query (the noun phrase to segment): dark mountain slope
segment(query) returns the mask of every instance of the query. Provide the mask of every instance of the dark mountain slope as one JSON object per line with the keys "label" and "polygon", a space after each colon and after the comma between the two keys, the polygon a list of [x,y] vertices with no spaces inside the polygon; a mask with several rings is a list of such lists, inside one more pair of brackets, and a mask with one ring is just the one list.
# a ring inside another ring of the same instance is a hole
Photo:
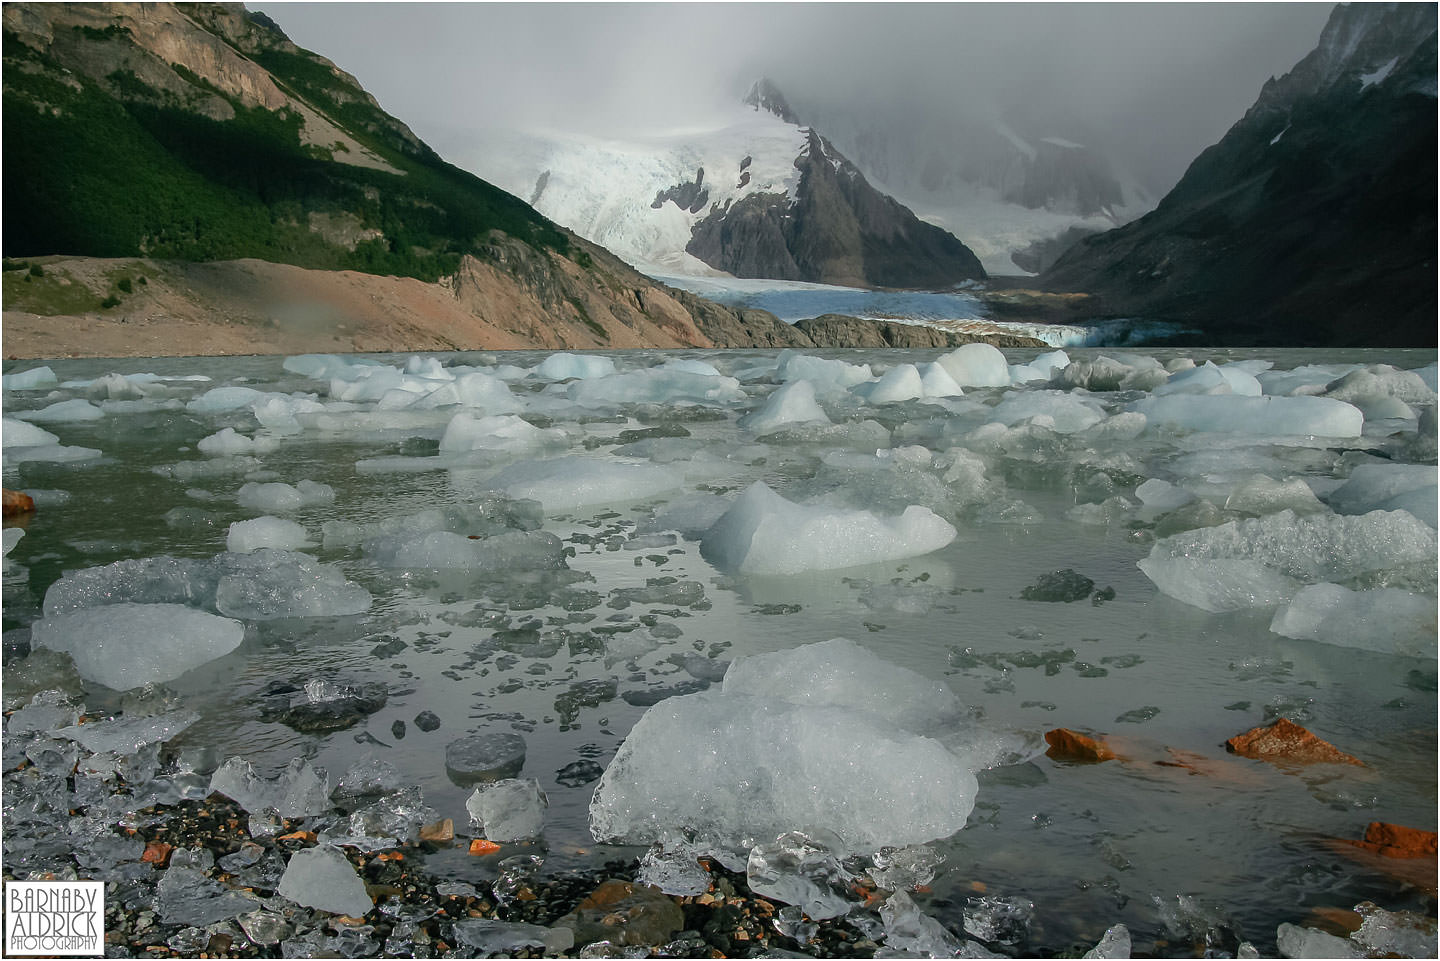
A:
{"label": "dark mountain slope", "polygon": [[1064,255],[1041,279],[1044,287],[1098,293],[1112,311],[1194,323],[1224,344],[1426,346],[1436,344],[1436,7],[1429,4],[1354,4],[1335,8],[1316,49],[1283,78],[1267,83],[1255,104],[1220,142],[1203,153],[1154,212],[1125,227],[1085,239]]}
{"label": "dark mountain slope", "polygon": [[[695,225],[686,251],[709,265],[741,277],[796,280],[862,287],[939,288],[986,276],[974,253],[946,230],[919,220],[909,209],[870,186],[864,175],[813,128],[806,130],[806,143],[793,165],[801,173],[795,197],[758,191],[724,206],[712,206],[712,211]],[[767,81],[760,81],[745,100],[757,109],[767,110],[786,122],[800,125],[778,90]]]}

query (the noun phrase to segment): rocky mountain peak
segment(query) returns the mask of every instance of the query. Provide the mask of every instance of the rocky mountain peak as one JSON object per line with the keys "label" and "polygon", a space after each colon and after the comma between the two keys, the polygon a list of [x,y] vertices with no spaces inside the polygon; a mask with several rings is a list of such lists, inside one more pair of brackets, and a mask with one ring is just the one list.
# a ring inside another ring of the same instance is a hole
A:
{"label": "rocky mountain peak", "polygon": [[753,84],[743,99],[745,104],[759,110],[764,110],[788,123],[799,125],[800,121],[776,85],[768,78],[762,77]]}

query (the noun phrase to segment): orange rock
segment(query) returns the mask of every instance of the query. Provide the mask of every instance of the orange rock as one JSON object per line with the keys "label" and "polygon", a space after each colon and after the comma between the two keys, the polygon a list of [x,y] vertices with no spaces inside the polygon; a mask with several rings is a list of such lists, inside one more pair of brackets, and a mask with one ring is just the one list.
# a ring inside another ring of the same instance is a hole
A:
{"label": "orange rock", "polygon": [[1359,929],[1364,919],[1360,914],[1353,910],[1330,907],[1315,907],[1310,910],[1310,915],[1304,926],[1314,927],[1340,938],[1346,938]]}
{"label": "orange rock", "polygon": [[296,831],[278,836],[275,840],[296,840],[313,843],[317,840],[317,836],[315,832],[304,830],[298,830]]}
{"label": "orange rock", "polygon": [[1115,759],[1116,756],[1103,741],[1063,728],[1047,731],[1044,737],[1049,746],[1046,753],[1051,759],[1096,763]]}
{"label": "orange rock", "polygon": [[487,840],[478,838],[471,840],[469,848],[469,854],[480,856],[489,855],[497,852],[501,849],[501,845]]}
{"label": "orange rock", "polygon": [[3,517],[10,517],[35,512],[35,505],[33,499],[28,495],[22,492],[0,488],[3,493]]}
{"label": "orange rock", "polygon": [[1350,842],[1387,858],[1437,858],[1437,833],[1377,821],[1369,823],[1363,842]]}
{"label": "orange rock", "polygon": [[1226,740],[1226,746],[1232,752],[1252,759],[1275,762],[1312,763],[1342,763],[1363,766],[1363,762],[1317,737],[1304,728],[1283,717],[1270,726],[1256,728]]}
{"label": "orange rock", "polygon": [[173,849],[173,845],[160,841],[151,841],[147,843],[140,861],[164,866],[168,860]]}

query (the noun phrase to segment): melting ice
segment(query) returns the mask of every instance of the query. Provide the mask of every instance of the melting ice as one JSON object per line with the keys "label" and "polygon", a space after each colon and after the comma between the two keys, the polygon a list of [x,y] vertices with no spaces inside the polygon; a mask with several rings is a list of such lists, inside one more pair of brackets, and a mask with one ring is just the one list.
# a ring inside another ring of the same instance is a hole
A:
{"label": "melting ice", "polygon": [[[556,866],[606,854],[596,840],[647,846],[646,875],[679,891],[697,884],[695,857],[708,850],[799,909],[781,920],[792,931],[844,905],[859,877],[906,890],[931,884],[955,910],[934,917],[899,892],[870,921],[892,950],[983,952],[958,932],[1044,954],[1084,943],[1115,957],[1165,925],[1152,905],[1182,896],[1248,907],[1246,938],[1269,949],[1313,892],[1311,836],[1353,836],[1371,818],[1426,826],[1434,811],[1434,753],[1433,728],[1436,574],[1436,363],[1422,352],[1008,351],[976,344],[954,350],[539,353],[147,361],[133,373],[113,361],[14,365],[4,378],[4,480],[40,505],[28,528],[5,531],[6,854],[40,870],[69,855],[49,826],[56,812],[93,807],[120,772],[155,781],[146,797],[225,792],[249,809],[253,831],[273,829],[281,812],[320,818],[338,802],[321,770],[358,771],[328,837],[364,845],[411,834],[431,815],[548,850]],[[1295,716],[1368,766],[1319,779],[1260,771],[1217,747],[1227,737],[1278,716]],[[1168,764],[1076,769],[1041,758],[1041,732],[1053,726],[1132,735]],[[363,897],[336,863],[291,861],[287,892],[333,876],[341,894],[326,910],[361,911]],[[369,691],[364,708],[310,723],[295,717],[297,691]],[[186,918],[255,908],[207,889],[199,902],[167,889],[166,908]],[[1044,604],[1026,589],[1067,570],[1094,589]],[[379,752],[396,774],[366,780],[361,752]],[[532,935],[469,929],[471,946]],[[104,705],[111,719],[77,725],[84,703]],[[1236,838],[1217,861],[1213,838]]]}

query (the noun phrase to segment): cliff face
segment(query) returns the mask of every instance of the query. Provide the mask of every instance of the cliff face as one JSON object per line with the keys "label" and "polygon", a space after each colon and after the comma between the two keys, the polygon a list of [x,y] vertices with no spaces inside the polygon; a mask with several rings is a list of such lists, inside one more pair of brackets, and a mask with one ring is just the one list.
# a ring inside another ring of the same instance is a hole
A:
{"label": "cliff face", "polygon": [[1045,287],[1098,293],[1111,311],[1193,323],[1227,344],[1429,346],[1436,344],[1436,8],[1428,4],[1354,4],[1336,7],[1315,49],[1284,77],[1266,84],[1255,104],[1219,143],[1204,152],[1154,212],[1125,227],[1083,240],[1064,255],[1041,279]]}
{"label": "cliff face", "polygon": [[[778,337],[775,317],[694,302],[647,279],[601,248],[552,224],[518,199],[445,163],[332,62],[295,46],[270,19],[233,4],[10,4],[4,6],[4,252],[8,258],[37,258],[35,276],[6,262],[6,347],[11,353],[94,352],[75,338],[46,332],[40,318],[100,335],[120,323],[155,333],[148,349],[166,354],[305,349],[400,350],[440,348],[712,346],[707,324],[733,346],[767,345]],[[225,324],[250,336],[206,329],[206,297],[224,303]]]}
{"label": "cliff face", "polygon": [[[849,286],[939,288],[986,276],[977,258],[963,243],[942,229],[921,221],[899,203],[875,190],[858,170],[813,129],[808,132],[805,148],[793,163],[800,175],[796,196],[756,192],[733,204],[715,209],[695,225],[686,251],[709,265],[741,277],[788,279]],[[763,103],[774,106],[777,94],[764,98]]]}

